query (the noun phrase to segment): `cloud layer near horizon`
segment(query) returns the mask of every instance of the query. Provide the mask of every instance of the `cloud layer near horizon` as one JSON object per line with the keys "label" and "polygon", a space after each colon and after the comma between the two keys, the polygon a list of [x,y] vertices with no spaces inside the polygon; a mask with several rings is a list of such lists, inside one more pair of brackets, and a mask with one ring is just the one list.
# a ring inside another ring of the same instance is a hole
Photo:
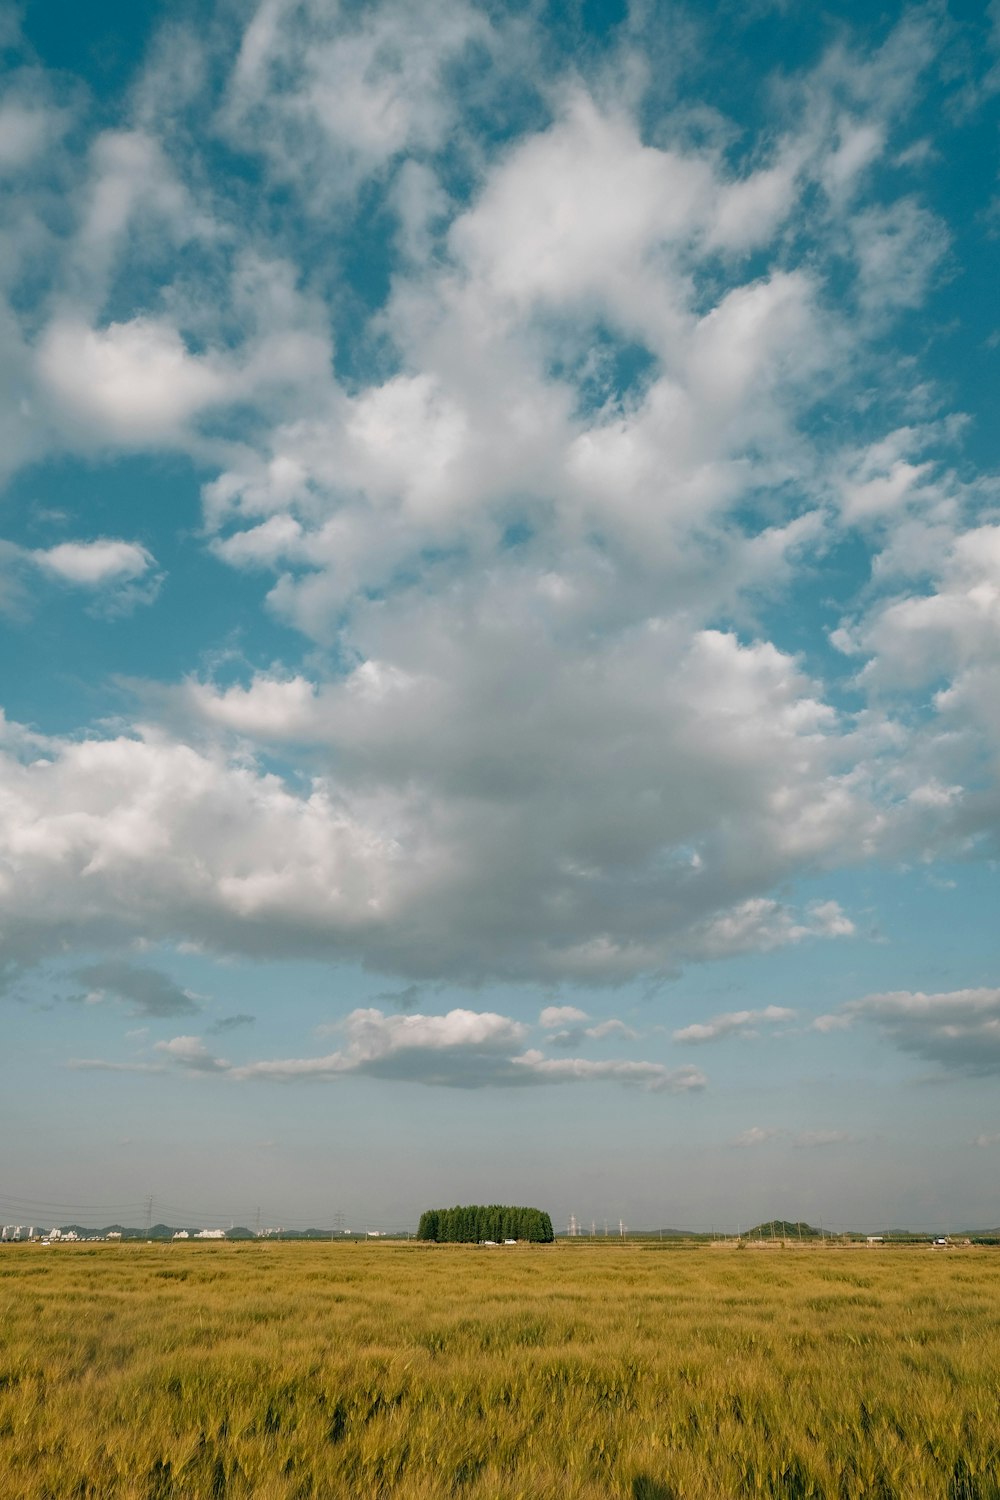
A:
{"label": "cloud layer near horizon", "polygon": [[499,1013],[454,1009],[442,1015],[387,1015],[373,1006],[352,1011],[341,1024],[347,1040],[344,1048],[320,1056],[252,1061],[238,1066],[214,1055],[199,1036],[183,1035],[153,1045],[154,1058],[127,1063],[92,1059],[75,1059],[69,1065],[78,1070],[162,1072],[170,1065],[195,1073],[223,1074],[239,1082],[251,1079],[281,1081],[330,1080],[353,1075],[463,1089],[527,1087],[554,1084],[609,1081],[653,1091],[682,1094],[703,1089],[708,1079],[690,1063],[671,1068],[656,1062],[626,1059],[549,1058],[537,1048],[524,1048],[531,1028]]}

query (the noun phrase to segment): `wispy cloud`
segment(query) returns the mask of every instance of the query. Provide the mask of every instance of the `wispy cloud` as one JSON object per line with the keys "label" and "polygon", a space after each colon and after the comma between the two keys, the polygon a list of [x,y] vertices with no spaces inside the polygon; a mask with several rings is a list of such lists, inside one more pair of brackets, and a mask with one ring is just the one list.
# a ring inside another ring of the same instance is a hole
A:
{"label": "wispy cloud", "polygon": [[199,1037],[182,1035],[169,1040],[156,1043],[154,1049],[185,1069],[198,1072],[216,1072],[225,1073],[230,1071],[231,1065],[222,1059],[214,1057]]}
{"label": "wispy cloud", "polygon": [[89,987],[89,998],[97,998],[107,993],[130,1002],[134,1014],[152,1018],[162,1018],[196,1013],[202,1009],[195,993],[181,987],[162,972],[120,959],[108,959],[77,969],[75,977]]}
{"label": "wispy cloud", "polygon": [[781,1139],[798,1149],[819,1149],[854,1143],[859,1139],[854,1133],[841,1129],[791,1130],[785,1127],[771,1127],[751,1126],[730,1142],[732,1147],[754,1147]]}
{"label": "wispy cloud", "polygon": [[784,1134],[780,1129],[756,1126],[750,1126],[733,1139],[730,1144],[735,1147],[753,1147],[762,1145]]}
{"label": "wispy cloud", "polygon": [[134,1073],[161,1074],[167,1071],[166,1065],[161,1064],[137,1061],[131,1062],[121,1062],[96,1058],[70,1058],[65,1066],[76,1071],[102,1071],[118,1073]]}
{"label": "wispy cloud", "polygon": [[733,1035],[754,1037],[760,1034],[757,1028],[763,1025],[773,1026],[796,1021],[798,1012],[794,1009],[770,1005],[760,1009],[751,1009],[722,1013],[703,1023],[693,1023],[674,1031],[672,1037],[674,1042],[688,1044],[698,1044],[718,1041]]}
{"label": "wispy cloud", "polygon": [[212,1034],[223,1034],[255,1024],[256,1016],[246,1013],[238,1013],[222,1017],[215,1021],[208,1029]]}
{"label": "wispy cloud", "polygon": [[580,1046],[586,1041],[601,1040],[616,1036],[624,1040],[637,1040],[639,1033],[618,1018],[609,1018],[588,1026],[583,1024],[590,1019],[588,1013],[575,1006],[564,1005],[546,1007],[540,1012],[539,1025],[549,1033],[547,1040],[549,1044],[564,1049]]}
{"label": "wispy cloud", "polygon": [[856,1143],[858,1139],[857,1135],[850,1131],[841,1129],[828,1129],[826,1130],[806,1130],[793,1135],[792,1139],[795,1146],[808,1149],[820,1149],[839,1145]]}

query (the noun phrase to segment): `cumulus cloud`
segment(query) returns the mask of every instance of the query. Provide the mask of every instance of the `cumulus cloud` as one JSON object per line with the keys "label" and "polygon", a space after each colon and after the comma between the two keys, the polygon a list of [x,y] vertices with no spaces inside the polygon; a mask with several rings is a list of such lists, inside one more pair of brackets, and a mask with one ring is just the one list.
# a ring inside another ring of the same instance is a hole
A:
{"label": "cumulus cloud", "polygon": [[328,206],[331,198],[350,194],[366,176],[406,149],[420,153],[442,143],[455,117],[447,70],[473,42],[490,47],[494,33],[483,11],[460,0],[417,4],[383,3],[352,14],[334,10],[316,0],[292,8],[275,0],[262,0],[245,26],[229,82],[223,122],[234,142],[260,154],[275,179],[297,181],[300,188],[320,194],[315,207]]}
{"label": "cumulus cloud", "polygon": [[758,1026],[764,1023],[772,1024],[794,1022],[798,1012],[789,1008],[770,1005],[761,1009],[750,1009],[720,1014],[703,1023],[693,1023],[673,1031],[673,1042],[686,1043],[704,1043],[717,1041],[732,1035],[749,1036],[759,1036]]}
{"label": "cumulus cloud", "polygon": [[895,1047],[951,1071],[975,1075],[990,1075],[1000,1072],[1000,989],[980,988],[928,994],[922,992],[900,991],[873,994],[843,1006],[838,1017],[845,1023],[867,1022],[877,1026],[883,1037]]}
{"label": "cumulus cloud", "polygon": [[[815,784],[793,791],[774,762],[787,749],[802,763],[827,754],[811,708],[795,702],[796,675],[765,652],[762,688],[773,695],[771,718],[743,726],[739,740],[715,734],[738,708],[724,705],[725,674],[707,682],[682,663],[675,690],[702,702],[712,738],[701,739],[694,719],[674,718],[668,706],[633,701],[637,736],[610,783],[575,721],[610,737],[612,721],[565,673],[563,699],[541,707],[537,744],[513,751],[514,725],[493,720],[494,738],[440,691],[411,696],[406,684],[357,672],[335,691],[338,774],[317,775],[305,791],[218,749],[201,749],[150,729],[140,738],[49,740],[44,754],[0,761],[7,796],[0,809],[0,850],[6,862],[8,911],[19,916],[3,941],[19,954],[44,950],[54,931],[81,941],[130,936],[187,940],[230,952],[356,957],[418,977],[619,979],[700,958],[842,932],[827,910],[799,920],[769,899],[743,893],[839,843],[864,813],[831,773],[825,795]],[[505,664],[496,690],[523,703],[533,685],[508,676]],[[626,680],[610,672],[605,692],[627,712]],[[715,655],[719,667],[735,658],[739,677],[741,648],[728,641]],[[629,900],[620,899],[620,877],[630,870]],[[747,776],[735,787],[732,768],[742,760]],[[672,792],[683,767],[684,799]],[[484,706],[492,684],[480,673]],[[439,737],[451,720],[456,742]],[[623,672],[641,671],[621,658]]]}
{"label": "cumulus cloud", "polygon": [[42,575],[57,583],[81,590],[87,598],[87,613],[110,618],[130,613],[138,605],[152,603],[157,597],[164,575],[156,570],[156,561],[150,551],[140,543],[113,538],[100,538],[88,541],[67,541],[45,548],[29,548],[0,541],[0,606],[21,619],[30,617],[37,592],[37,574]]}
{"label": "cumulus cloud", "polygon": [[176,437],[183,425],[200,411],[230,399],[232,391],[221,368],[212,358],[190,353],[176,327],[164,321],[141,316],[124,323],[113,323],[99,330],[68,318],[54,323],[45,332],[37,352],[41,380],[70,416],[105,438],[130,446],[168,441]]}
{"label": "cumulus cloud", "polygon": [[102,539],[89,542],[66,542],[29,554],[39,567],[72,584],[93,588],[139,578],[153,566],[154,560],[146,548],[137,543],[113,539]]}
{"label": "cumulus cloud", "polygon": [[899,690],[950,675],[996,653],[1000,629],[1000,525],[984,525],[949,536],[944,554],[936,559],[937,578],[931,592],[923,590],[875,604],[867,616],[856,624],[844,626],[834,639],[842,650],[869,656],[861,674],[863,683]]}

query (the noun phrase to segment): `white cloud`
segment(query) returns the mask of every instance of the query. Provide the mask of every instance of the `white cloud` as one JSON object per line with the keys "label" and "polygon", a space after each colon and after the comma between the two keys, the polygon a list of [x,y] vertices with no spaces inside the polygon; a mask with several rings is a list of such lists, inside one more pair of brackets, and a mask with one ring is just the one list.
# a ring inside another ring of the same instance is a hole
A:
{"label": "white cloud", "polygon": [[155,1044],[155,1050],[187,1070],[198,1072],[229,1072],[229,1065],[224,1060],[216,1058],[211,1054],[199,1037],[187,1035],[182,1035],[167,1041],[162,1041]]}
{"label": "white cloud", "polygon": [[588,1014],[577,1007],[567,1005],[543,1007],[539,1015],[539,1025],[546,1029],[553,1029],[588,1020]]}
{"label": "white cloud", "polygon": [[856,931],[855,924],[843,911],[838,902],[831,900],[810,903],[807,912],[807,925],[809,934],[826,937],[852,937]]}
{"label": "white cloud", "polygon": [[39,567],[70,583],[92,588],[139,578],[153,566],[155,561],[147,549],[138,543],[114,539],[102,539],[89,542],[65,542],[47,549],[34,551],[29,555]]}
{"label": "white cloud", "polygon": [[190,353],[177,329],[165,321],[140,317],[99,330],[68,319],[51,324],[39,345],[38,361],[41,378],[74,420],[96,426],[97,434],[129,446],[175,440],[184,424],[201,411],[231,399],[232,389],[217,361]]}
{"label": "white cloud", "polygon": [[[214,39],[189,37],[191,63],[160,48],[128,123],[92,139],[72,202],[75,224],[33,318],[35,384],[24,378],[28,336],[11,314],[10,390],[27,389],[57,447],[187,448],[206,471],[205,527],[219,561],[274,573],[268,608],[319,645],[309,665],[278,666],[234,687],[196,680],[146,698],[141,729],[117,740],[67,735],[29,765],[5,761],[0,844],[9,861],[15,947],[150,932],[221,950],[351,957],[405,975],[616,982],[702,960],[854,932],[835,901],[795,910],[774,895],[784,882],[913,845],[918,813],[959,821],[966,777],[878,712],[851,717],[791,651],[764,636],[759,602],[809,574],[845,520],[892,533],[866,606],[836,639],[871,660],[861,684],[923,684],[951,673],[936,712],[965,727],[995,699],[987,660],[996,640],[989,526],[956,536],[957,490],[932,457],[945,434],[853,403],[849,451],[826,437],[816,409],[865,371],[873,303],[910,306],[925,295],[943,236],[918,200],[863,202],[867,168],[891,148],[938,35],[929,13],[905,17],[884,46],[863,56],[838,43],[811,73],[776,90],[774,123],[733,167],[731,121],[693,138],[680,113],[649,129],[637,93],[579,65],[569,77],[526,76],[522,121],[502,146],[473,147],[463,109],[481,113],[530,53],[529,27],[464,3],[339,7],[266,0]],[[257,155],[298,216],[331,226],[331,280],[340,286],[352,198],[365,179],[398,217],[403,254],[381,307],[348,315],[295,245],[210,179],[184,111],[196,96],[231,144]],[[147,578],[154,562],[136,543],[108,540],[38,550],[35,564],[85,587]],[[891,566],[934,554],[937,591],[884,596]],[[453,78],[473,43],[495,66],[471,104]],[[287,781],[256,769],[256,745],[304,752]],[[853,279],[854,303],[831,297],[832,272]],[[640,79],[640,59],[620,56],[621,78]],[[208,97],[220,69],[229,69],[225,100]],[[598,1041],[623,1022],[601,1022],[580,1034]]]}
{"label": "white cloud", "polygon": [[[178,735],[145,729],[142,738],[53,742],[48,765],[3,767],[8,796],[0,837],[17,849],[31,929],[49,912],[56,928],[72,917],[74,880],[86,869],[88,898],[78,920],[242,951],[294,952],[296,945],[425,977],[617,980],[699,959],[850,933],[851,923],[833,902],[796,914],[762,892],[805,865],[830,864],[867,846],[879,826],[862,780],[841,771],[840,725],[794,662],[771,645],[660,620],[581,640],[578,605],[516,568],[433,600],[380,601],[357,619],[358,666],[337,681],[265,676],[223,691],[201,682],[150,701],[182,734],[311,746],[316,775],[308,792],[252,771],[244,744],[198,750]],[[624,905],[614,893],[627,872],[630,896]],[[40,906],[28,891],[51,893]]]}
{"label": "white cloud", "polygon": [[928,994],[921,992],[901,991],[873,994],[842,1006],[841,1017],[848,1022],[868,1022],[877,1026],[884,1038],[894,1046],[950,1070],[975,1075],[990,1075],[1000,1072],[1000,989],[980,988]]}
{"label": "white cloud", "polygon": [[940,491],[928,483],[935,466],[930,462],[915,463],[911,461],[935,434],[907,427],[890,433],[855,456],[843,481],[841,503],[845,520],[854,523],[864,523],[896,516],[905,507],[917,502],[928,503],[940,498]]}
{"label": "white cloud", "polygon": [[782,1135],[783,1131],[777,1128],[768,1128],[757,1126],[753,1126],[746,1129],[729,1144],[735,1147],[752,1147],[761,1145]]}
{"label": "white cloud", "polygon": [[174,249],[198,233],[210,233],[210,226],[201,220],[184,187],[173,172],[158,142],[142,130],[109,130],[96,137],[81,192],[80,223],[73,253],[73,283],[80,307],[100,307],[118,260],[130,246],[129,241],[139,236],[147,253],[155,260],[162,256],[164,247]]}
{"label": "white cloud", "polygon": [[27,169],[41,157],[69,124],[69,112],[27,97],[27,90],[22,88],[20,97],[10,93],[0,105],[0,175],[11,174]]}
{"label": "white cloud", "polygon": [[730,1035],[757,1036],[756,1027],[763,1023],[772,1024],[794,1022],[798,1013],[790,1008],[770,1005],[760,1009],[749,1009],[716,1015],[705,1023],[694,1023],[673,1032],[672,1041],[679,1043],[702,1043],[718,1041]]}
{"label": "white cloud", "polygon": [[[395,819],[392,860],[384,868],[409,894],[393,910],[394,936],[389,938],[387,898],[374,895],[368,927],[371,956],[387,942],[412,950],[411,919],[447,973],[479,951],[480,973],[507,966],[516,950],[522,977],[604,979],[660,969],[690,957],[707,957],[850,933],[850,920],[831,902],[797,915],[757,891],[804,860],[833,860],[840,848],[863,846],[872,815],[861,789],[838,775],[836,724],[788,659],[768,646],[743,647],[732,637],[706,632],[686,648],[683,633],[661,625],[590,644],[578,655],[569,638],[557,656],[535,618],[558,620],[562,602],[516,578],[503,580],[471,602],[461,629],[455,629],[456,598],[399,609],[383,602],[372,612],[369,651],[353,673],[327,684],[260,676],[245,688],[192,683],[165,704],[187,731],[222,730],[276,744],[301,743],[332,768],[324,790],[365,817]],[[612,890],[623,870],[632,870],[632,900],[620,908]]]}
{"label": "white cloud", "polygon": [[549,1031],[547,1042],[564,1050],[581,1046],[587,1041],[603,1040],[609,1037],[617,1037],[623,1040],[637,1040],[639,1033],[617,1018],[610,1018],[589,1026],[582,1024],[590,1018],[586,1013],[573,1006],[554,1006],[543,1009],[538,1023]]}
{"label": "white cloud", "polygon": [[945,226],[930,212],[911,199],[902,199],[885,208],[871,208],[856,216],[852,225],[855,253],[858,263],[858,293],[861,306],[868,316],[883,316],[896,306],[915,307],[921,305],[926,296],[929,282],[947,251],[949,239]]}
{"label": "white cloud", "polygon": [[813,1023],[813,1028],[822,1034],[849,1029],[852,1018],[848,1015],[833,1013],[828,1013],[816,1017]]}
{"label": "white cloud", "polygon": [[262,0],[244,31],[229,86],[223,124],[241,147],[259,152],[276,178],[298,180],[308,195],[317,194],[314,211],[326,206],[331,198],[351,192],[366,175],[378,171],[402,150],[426,151],[442,143],[453,120],[453,107],[445,69],[473,39],[489,45],[493,33],[483,13],[460,0],[410,4],[385,3],[350,14],[316,0],[293,6],[282,0]]}
{"label": "white cloud", "polygon": [[1000,642],[1000,525],[983,525],[951,537],[943,557],[939,557],[934,591],[917,593],[875,604],[866,620],[834,638],[843,648],[870,656],[860,678],[866,685],[902,688],[918,685],[957,671],[995,653]]}
{"label": "white cloud", "polygon": [[584,1034],[587,1038],[595,1040],[602,1040],[610,1036],[617,1036],[625,1040],[636,1040],[639,1034],[625,1023],[616,1018],[610,1018],[585,1029]]}

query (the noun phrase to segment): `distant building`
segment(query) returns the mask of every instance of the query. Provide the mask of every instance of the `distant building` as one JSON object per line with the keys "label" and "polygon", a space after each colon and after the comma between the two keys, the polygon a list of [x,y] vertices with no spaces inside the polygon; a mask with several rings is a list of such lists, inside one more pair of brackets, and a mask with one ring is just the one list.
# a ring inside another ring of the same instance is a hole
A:
{"label": "distant building", "polygon": [[209,1239],[214,1240],[225,1239],[227,1233],[222,1229],[203,1229],[196,1232],[193,1238],[200,1239]]}
{"label": "distant building", "polygon": [[183,1229],[176,1232],[172,1235],[173,1240],[186,1240],[190,1238],[189,1232]]}

